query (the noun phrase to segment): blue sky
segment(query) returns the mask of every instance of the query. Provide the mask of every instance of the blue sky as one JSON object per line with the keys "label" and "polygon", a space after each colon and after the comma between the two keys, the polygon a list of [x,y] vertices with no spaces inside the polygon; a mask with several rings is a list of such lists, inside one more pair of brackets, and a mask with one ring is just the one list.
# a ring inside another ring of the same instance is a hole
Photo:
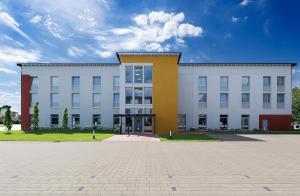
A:
{"label": "blue sky", "polygon": [[[0,5],[0,105],[8,104],[13,106],[13,110],[20,111],[20,69],[16,66],[16,62],[117,62],[115,51],[179,51],[183,53],[181,62],[293,62],[300,63],[300,1],[292,0],[211,0],[187,1],[177,0],[151,0],[147,1],[119,0],[47,0],[1,0]],[[293,85],[300,86],[300,70],[299,65],[293,70]]]}

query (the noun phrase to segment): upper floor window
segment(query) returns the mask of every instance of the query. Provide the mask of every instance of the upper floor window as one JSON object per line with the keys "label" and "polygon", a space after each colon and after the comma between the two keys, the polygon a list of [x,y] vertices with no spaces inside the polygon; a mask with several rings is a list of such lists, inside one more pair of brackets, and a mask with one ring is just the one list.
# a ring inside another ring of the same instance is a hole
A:
{"label": "upper floor window", "polygon": [[96,107],[97,108],[101,106],[101,94],[99,93],[93,93],[93,107]]}
{"label": "upper floor window", "polygon": [[133,66],[126,66],[125,69],[125,82],[128,83],[133,83]]}
{"label": "upper floor window", "polygon": [[128,104],[132,104],[133,100],[133,88],[131,87],[126,87],[125,90],[125,103]]}
{"label": "upper floor window", "polygon": [[144,66],[144,83],[152,83],[152,66]]}
{"label": "upper floor window", "polygon": [[207,91],[207,77],[205,76],[200,76],[199,79],[199,90],[202,91]]}
{"label": "upper floor window", "polygon": [[80,87],[80,77],[78,76],[73,76],[72,79],[72,90],[75,91],[79,91]]}
{"label": "upper floor window", "polygon": [[278,76],[277,79],[277,91],[284,91],[285,89],[285,77],[283,76]]}
{"label": "upper floor window", "polygon": [[269,93],[264,93],[263,96],[263,108],[270,108],[271,106],[271,94]]}
{"label": "upper floor window", "polygon": [[134,104],[142,104],[143,89],[144,88],[139,87],[135,87],[134,90]]}
{"label": "upper floor window", "polygon": [[242,93],[242,108],[249,108],[250,106],[250,94],[248,93]]}
{"label": "upper floor window", "polygon": [[72,93],[72,107],[75,108],[80,107],[80,94],[78,93]]}
{"label": "upper floor window", "polygon": [[228,106],[228,93],[221,93],[220,96],[220,107],[223,108],[227,108]]}
{"label": "upper floor window", "polygon": [[279,109],[284,108],[285,97],[283,93],[278,93],[277,96],[277,108],[281,108]]}
{"label": "upper floor window", "polygon": [[271,77],[269,76],[264,76],[263,79],[263,91],[271,91]]}
{"label": "upper floor window", "polygon": [[55,107],[53,108],[58,107],[59,107],[59,94],[57,93],[51,93],[51,107]]}
{"label": "upper floor window", "polygon": [[30,91],[33,92],[37,92],[38,90],[38,77],[31,77],[31,84]]}
{"label": "upper floor window", "polygon": [[118,93],[113,93],[113,107],[119,107],[120,103],[120,94]]}
{"label": "upper floor window", "polygon": [[120,77],[118,76],[114,76],[113,79],[113,90],[114,92],[118,92],[120,87]]}
{"label": "upper floor window", "polygon": [[143,67],[141,66],[135,66],[134,69],[134,82],[137,83],[143,83]]}
{"label": "upper floor window", "polygon": [[228,76],[221,76],[220,79],[220,91],[228,91]]}
{"label": "upper floor window", "polygon": [[101,91],[101,77],[99,76],[94,76],[93,79],[93,91]]}
{"label": "upper floor window", "polygon": [[51,91],[54,92],[58,92],[59,90],[59,77],[55,76],[51,76]]}
{"label": "upper floor window", "polygon": [[249,91],[250,89],[250,77],[248,76],[243,76],[242,79],[242,91]]}
{"label": "upper floor window", "polygon": [[152,104],[152,88],[150,87],[145,87],[144,90],[144,104]]}
{"label": "upper floor window", "polygon": [[30,106],[33,107],[36,103],[38,100],[37,99],[37,95],[38,97],[37,93],[31,93],[30,96]]}
{"label": "upper floor window", "polygon": [[205,107],[203,108],[207,107],[207,93],[199,93],[198,103],[200,107]]}

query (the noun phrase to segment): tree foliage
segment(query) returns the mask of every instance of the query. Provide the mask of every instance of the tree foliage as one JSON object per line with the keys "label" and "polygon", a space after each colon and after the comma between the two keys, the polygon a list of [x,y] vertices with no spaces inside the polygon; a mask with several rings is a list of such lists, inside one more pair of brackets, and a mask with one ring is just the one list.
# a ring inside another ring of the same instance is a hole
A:
{"label": "tree foliage", "polygon": [[292,110],[293,120],[296,121],[300,121],[300,88],[299,88],[296,87],[292,89]]}
{"label": "tree foliage", "polygon": [[63,113],[62,124],[63,129],[64,128],[68,128],[68,119],[69,121],[68,114],[68,110],[69,109],[65,108]]}
{"label": "tree foliage", "polygon": [[9,132],[11,129],[13,124],[11,115],[10,106],[6,107],[6,113],[5,111],[4,121],[3,123],[8,130]]}
{"label": "tree foliage", "polygon": [[36,104],[34,106],[33,114],[32,119],[33,117],[32,122],[32,127],[35,131],[36,130],[39,128],[39,104],[37,101]]}

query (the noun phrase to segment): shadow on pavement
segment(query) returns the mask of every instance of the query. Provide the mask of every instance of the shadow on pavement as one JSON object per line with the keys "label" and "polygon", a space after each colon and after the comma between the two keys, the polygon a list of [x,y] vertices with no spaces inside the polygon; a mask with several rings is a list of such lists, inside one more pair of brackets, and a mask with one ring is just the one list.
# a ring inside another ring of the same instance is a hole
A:
{"label": "shadow on pavement", "polygon": [[206,135],[213,137],[222,141],[263,141],[265,140],[255,139],[257,138],[248,137],[240,135],[232,134],[219,134],[207,133]]}

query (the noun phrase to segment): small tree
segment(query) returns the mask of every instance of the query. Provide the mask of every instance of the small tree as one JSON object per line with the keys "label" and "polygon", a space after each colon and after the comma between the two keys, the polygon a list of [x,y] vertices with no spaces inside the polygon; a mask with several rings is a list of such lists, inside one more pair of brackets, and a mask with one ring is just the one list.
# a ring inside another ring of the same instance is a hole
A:
{"label": "small tree", "polygon": [[63,129],[64,128],[68,128],[68,119],[69,121],[68,116],[68,110],[69,109],[65,108],[63,113],[62,124]]}
{"label": "small tree", "polygon": [[6,106],[6,111],[5,113],[4,120],[3,124],[5,125],[9,132],[11,129],[13,124],[11,115],[10,106],[8,106],[7,108]]}
{"label": "small tree", "polygon": [[32,123],[32,127],[35,131],[36,130],[39,128],[39,110],[38,106],[39,104],[37,101],[34,107],[33,114],[32,118],[33,116]]}

